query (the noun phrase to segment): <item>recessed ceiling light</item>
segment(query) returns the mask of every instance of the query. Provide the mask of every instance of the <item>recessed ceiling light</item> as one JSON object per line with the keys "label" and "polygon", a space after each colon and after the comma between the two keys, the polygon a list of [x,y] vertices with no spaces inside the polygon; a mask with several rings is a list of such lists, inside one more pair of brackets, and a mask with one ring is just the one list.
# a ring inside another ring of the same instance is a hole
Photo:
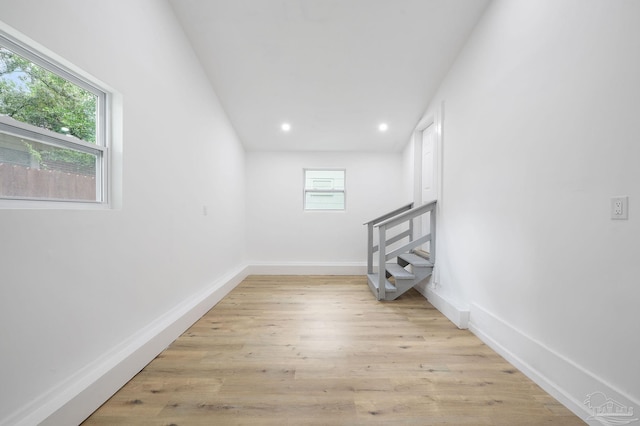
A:
{"label": "recessed ceiling light", "polygon": [[281,125],[281,129],[285,132],[287,132],[291,130],[291,126],[290,124],[285,122]]}
{"label": "recessed ceiling light", "polygon": [[388,126],[387,123],[381,123],[378,127],[378,128],[380,132],[386,132],[388,130]]}

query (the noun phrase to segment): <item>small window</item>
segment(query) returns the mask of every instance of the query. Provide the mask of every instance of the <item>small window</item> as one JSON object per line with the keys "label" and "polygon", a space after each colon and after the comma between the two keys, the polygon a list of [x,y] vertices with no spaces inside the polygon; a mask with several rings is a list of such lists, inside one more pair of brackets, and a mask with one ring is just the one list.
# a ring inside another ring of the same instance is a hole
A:
{"label": "small window", "polygon": [[0,199],[62,201],[106,203],[107,153],[106,133],[107,117],[106,92],[86,80],[7,35],[0,33]]}
{"label": "small window", "polygon": [[345,210],[345,170],[320,170],[304,169],[304,210]]}

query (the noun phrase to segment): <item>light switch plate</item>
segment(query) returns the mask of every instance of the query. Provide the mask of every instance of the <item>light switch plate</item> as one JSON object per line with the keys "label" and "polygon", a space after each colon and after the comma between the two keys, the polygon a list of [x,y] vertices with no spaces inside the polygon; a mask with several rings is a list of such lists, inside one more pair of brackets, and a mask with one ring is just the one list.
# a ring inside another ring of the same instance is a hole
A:
{"label": "light switch plate", "polygon": [[628,220],[628,196],[621,196],[619,197],[611,197],[611,219],[618,220]]}

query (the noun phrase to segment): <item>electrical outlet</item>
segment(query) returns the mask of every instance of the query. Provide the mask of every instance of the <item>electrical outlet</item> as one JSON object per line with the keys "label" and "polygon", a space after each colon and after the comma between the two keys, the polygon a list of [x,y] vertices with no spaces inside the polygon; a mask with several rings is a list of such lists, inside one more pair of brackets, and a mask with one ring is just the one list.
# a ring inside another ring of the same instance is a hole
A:
{"label": "electrical outlet", "polygon": [[620,197],[615,197],[611,198],[611,219],[618,220],[628,220],[628,196],[622,196]]}
{"label": "electrical outlet", "polygon": [[618,200],[620,199],[614,201],[614,215],[618,216],[622,215],[623,211],[623,204],[622,200]]}

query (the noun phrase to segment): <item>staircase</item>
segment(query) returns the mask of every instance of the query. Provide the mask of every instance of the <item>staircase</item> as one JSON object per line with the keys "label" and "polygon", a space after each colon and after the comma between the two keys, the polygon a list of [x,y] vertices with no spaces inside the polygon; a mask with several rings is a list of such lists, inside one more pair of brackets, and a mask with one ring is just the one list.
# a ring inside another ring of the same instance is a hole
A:
{"label": "staircase", "polygon": [[[435,262],[435,238],[436,224],[435,215],[436,201],[416,207],[411,203],[370,221],[366,223],[368,230],[367,276],[369,287],[378,300],[394,300],[432,274]],[[424,215],[429,215],[430,228],[428,234],[423,230],[422,235],[414,235],[414,220],[421,220]],[[429,253],[418,249],[429,242]],[[376,229],[378,243],[374,245],[375,233]],[[377,265],[374,264],[377,259]]]}

